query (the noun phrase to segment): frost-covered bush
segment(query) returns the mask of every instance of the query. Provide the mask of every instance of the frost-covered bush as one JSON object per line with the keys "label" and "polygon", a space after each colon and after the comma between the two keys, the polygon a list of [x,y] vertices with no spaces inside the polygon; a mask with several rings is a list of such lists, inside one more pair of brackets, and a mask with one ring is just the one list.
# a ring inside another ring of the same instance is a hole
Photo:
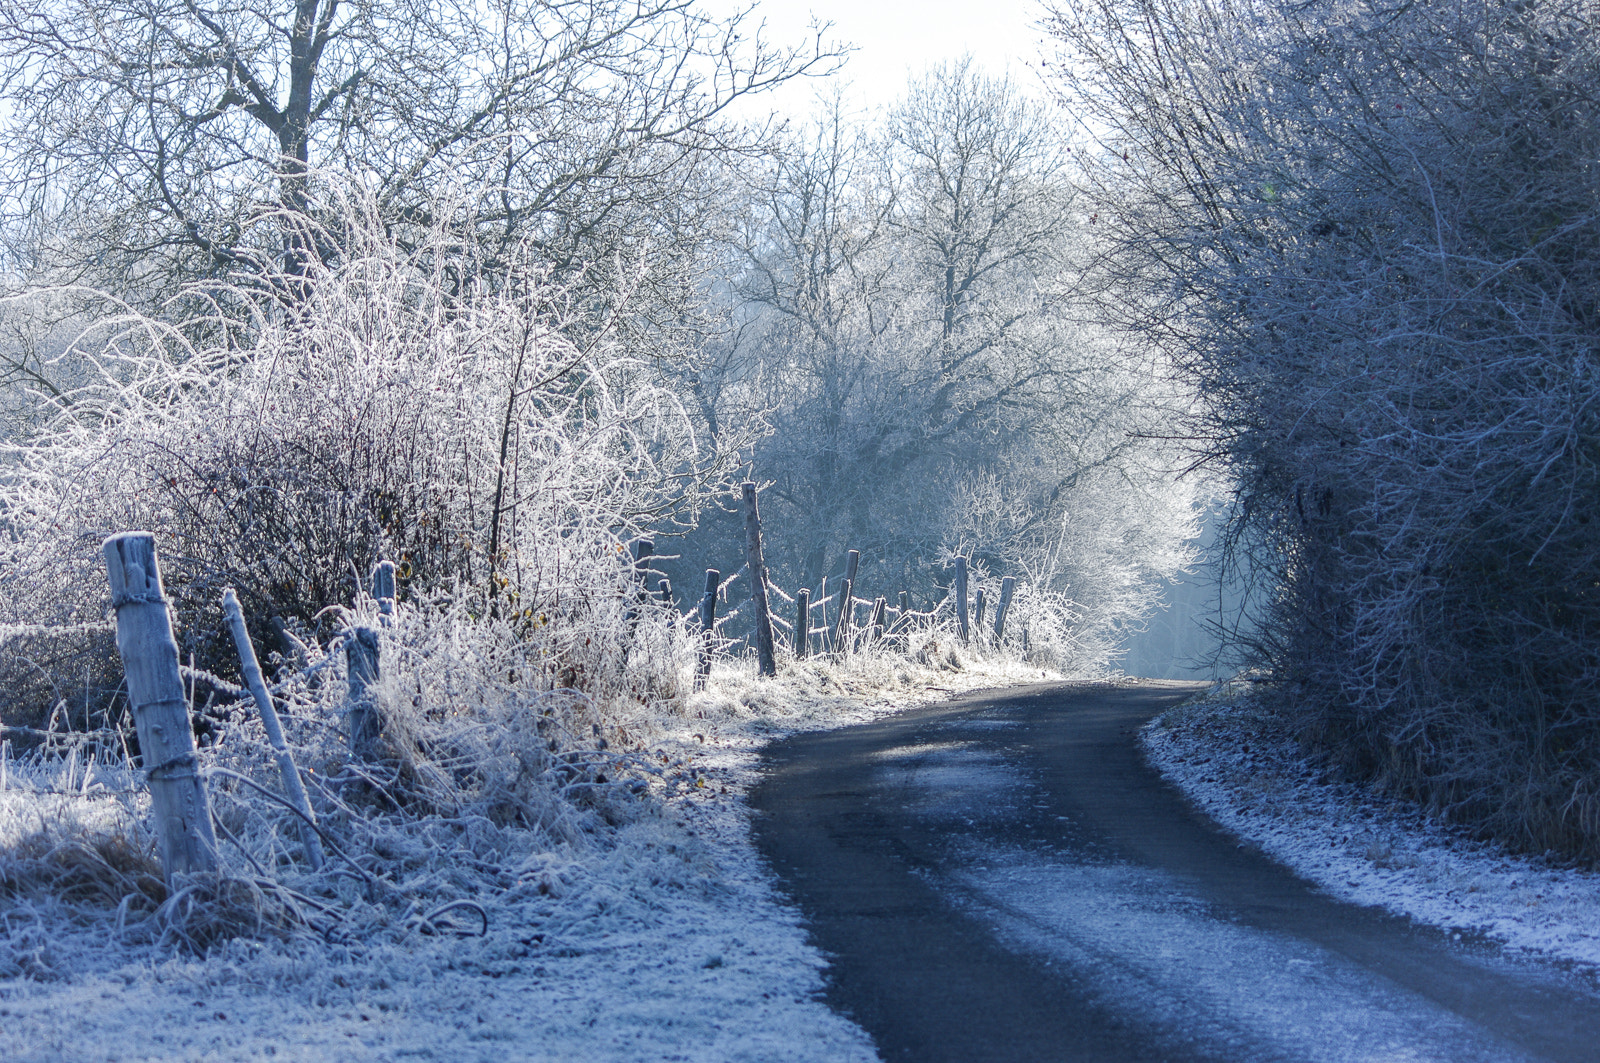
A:
{"label": "frost-covered bush", "polygon": [[1108,0],[1057,13],[1076,105],[1093,111],[1103,135],[1095,197],[1106,245],[1107,304],[1123,327],[1170,352],[1208,400],[1192,434],[1239,484],[1237,542],[1261,564],[1275,588],[1255,645],[1306,738],[1361,777],[1379,780],[1532,849],[1600,857],[1600,600],[1593,575],[1600,560],[1600,525],[1589,512],[1597,492],[1600,186],[1593,160],[1600,151],[1600,63],[1591,5],[1582,2],[1411,4]]}
{"label": "frost-covered bush", "polygon": [[[682,708],[695,649],[678,615],[643,594],[628,540],[689,510],[715,466],[650,370],[544,282],[536,265],[486,272],[467,249],[441,239],[391,240],[352,195],[343,216],[364,239],[341,249],[339,263],[282,278],[270,288],[214,287],[187,292],[173,321],[122,311],[109,301],[56,356],[81,383],[37,398],[51,416],[8,440],[0,473],[0,645],[29,683],[7,688],[3,719],[45,729],[44,745],[10,767],[12,794],[0,784],[0,897],[45,925],[111,930],[117,941],[208,948],[243,933],[317,948],[355,938],[369,943],[472,932],[523,900],[559,894],[569,869],[647,812],[669,766],[643,757],[641,736]],[[124,718],[108,711],[122,671],[109,640],[101,539],[129,527],[154,531],[180,643],[205,721],[199,749],[223,852],[220,879],[162,883],[146,830],[147,800],[127,756],[138,752]],[[300,823],[280,796],[276,761],[249,698],[229,683],[235,651],[217,608],[226,585],[242,597],[330,858],[319,872],[301,856]],[[357,625],[378,631],[380,676],[370,693],[382,726],[376,757],[350,756],[345,641]],[[0,975],[71,970],[71,950],[34,952],[25,933],[0,941]],[[381,557],[398,565],[399,602],[383,612],[368,594],[367,575]],[[47,795],[65,776],[79,779],[57,815]]]}
{"label": "frost-covered bush", "polygon": [[120,310],[111,302],[61,355],[82,382],[59,395],[35,395],[54,416],[6,446],[0,476],[0,623],[55,623],[100,618],[106,591],[97,544],[108,534],[137,527],[155,532],[179,616],[181,644],[209,668],[232,656],[216,620],[220,589],[234,585],[262,638],[275,626],[311,632],[328,606],[349,605],[380,557],[397,564],[401,599],[421,603],[468,602],[474,612],[556,629],[607,611],[631,591],[624,545],[641,528],[693,507],[709,467],[686,420],[646,366],[617,347],[603,320],[582,319],[525,254],[517,268],[479,269],[473,251],[436,234],[409,234],[404,247],[370,219],[370,200],[354,194],[344,201],[345,242],[336,266],[315,266],[268,289],[209,287],[185,293],[182,318],[167,322]]}
{"label": "frost-covered bush", "polygon": [[[292,951],[319,950],[357,939],[370,948],[433,936],[478,933],[512,919],[519,903],[562,894],[582,862],[614,844],[616,828],[651,819],[655,800],[674,787],[674,766],[644,752],[663,719],[681,712],[688,651],[682,626],[670,611],[650,606],[528,628],[516,620],[474,616],[463,602],[443,607],[401,605],[385,618],[370,603],[344,619],[377,629],[382,676],[370,693],[382,722],[379,758],[353,763],[346,740],[347,687],[341,638],[303,643],[303,656],[274,689],[286,733],[316,812],[328,865],[314,871],[303,856],[299,821],[281,796],[276,759],[257,714],[244,702],[229,706],[200,758],[222,847],[219,879],[163,882],[148,822],[149,802],[139,776],[119,755],[80,755],[85,736],[61,733],[18,762],[0,748],[0,893],[16,924],[0,929],[0,976],[58,977],[96,962],[69,945],[84,933],[119,946],[208,949],[238,935],[282,942]],[[35,942],[32,924],[54,931]]]}

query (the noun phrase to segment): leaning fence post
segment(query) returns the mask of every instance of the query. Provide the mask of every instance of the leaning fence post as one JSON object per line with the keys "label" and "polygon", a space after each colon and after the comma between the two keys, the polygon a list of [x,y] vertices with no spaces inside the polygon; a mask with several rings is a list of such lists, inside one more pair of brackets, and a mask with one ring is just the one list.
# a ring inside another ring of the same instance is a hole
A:
{"label": "leaning fence post", "polygon": [[878,596],[874,602],[871,620],[875,641],[882,642],[885,632],[885,616],[887,609],[887,599],[883,596]]}
{"label": "leaning fence post", "polygon": [[135,721],[155,819],[164,876],[170,887],[176,874],[216,872],[217,866],[216,840],[207,793],[199,775],[192,730],[170,618],[160,576],[153,535],[147,532],[127,532],[105,539],[103,549],[117,627],[117,644],[124,667],[130,707]]}
{"label": "leaning fence post", "polygon": [[741,485],[745,507],[746,557],[752,583],[752,599],[755,609],[755,633],[760,675],[774,676],[776,672],[775,650],[767,595],[766,572],[762,555],[761,528],[757,499],[757,485],[747,480]]}
{"label": "leaning fence post", "polygon": [[968,564],[965,556],[959,556],[955,559],[956,601],[956,615],[959,635],[963,643],[968,642],[970,632],[968,614]]}
{"label": "leaning fence post", "polygon": [[380,560],[373,570],[371,579],[372,596],[377,603],[381,623],[386,627],[392,622],[396,597],[395,566],[392,561]]}
{"label": "leaning fence post", "polygon": [[274,750],[288,799],[299,815],[298,829],[308,861],[313,870],[322,870],[324,855],[315,826],[315,817],[283,735],[274,705],[263,678],[255,651],[250,640],[240,604],[234,589],[230,587],[223,592],[223,610],[240,657],[242,674],[259,711],[268,739]]}
{"label": "leaning fence post", "polygon": [[350,631],[345,642],[348,678],[349,722],[349,746],[352,757],[359,762],[369,763],[378,760],[381,722],[370,690],[380,677],[379,643],[377,631],[366,627],[357,627]]}
{"label": "leaning fence post", "polygon": [[796,599],[796,618],[794,630],[794,653],[797,658],[805,658],[809,653],[810,591],[806,587],[798,591]]}
{"label": "leaning fence post", "polygon": [[716,597],[720,582],[720,572],[715,569],[707,569],[705,579],[705,589],[699,604],[699,619],[702,635],[696,673],[696,689],[702,688],[710,672],[711,662],[711,650],[714,637]]}
{"label": "leaning fence post", "polygon": [[849,550],[847,554],[846,571],[840,592],[841,598],[837,621],[837,631],[836,644],[841,651],[847,647],[853,618],[853,593],[858,571],[860,552],[856,550]]}
{"label": "leaning fence post", "polygon": [[1015,577],[1007,576],[1002,579],[999,602],[996,611],[994,627],[994,633],[997,642],[1003,638],[1005,621],[1013,597],[1015,585]]}

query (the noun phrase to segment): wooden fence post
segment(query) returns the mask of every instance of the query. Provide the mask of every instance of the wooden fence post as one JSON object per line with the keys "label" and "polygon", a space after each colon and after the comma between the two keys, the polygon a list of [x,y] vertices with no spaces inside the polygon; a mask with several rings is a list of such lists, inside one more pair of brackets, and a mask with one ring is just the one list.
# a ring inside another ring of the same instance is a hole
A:
{"label": "wooden fence post", "polygon": [[223,592],[223,610],[239,654],[242,674],[257,706],[269,741],[273,748],[288,799],[301,818],[297,825],[308,862],[313,870],[321,870],[325,861],[320,839],[315,828],[315,817],[283,735],[271,696],[265,684],[235,590],[230,587]]}
{"label": "wooden fence post", "polygon": [[860,551],[850,549],[847,553],[846,571],[840,592],[840,606],[837,619],[836,645],[841,652],[847,648],[853,619],[853,593],[859,567]]}
{"label": "wooden fence post", "polygon": [[385,627],[391,623],[395,608],[396,594],[395,565],[390,560],[380,560],[374,568],[371,576],[372,597],[376,600],[381,622]]}
{"label": "wooden fence post", "polygon": [[883,596],[878,596],[875,600],[872,612],[871,622],[875,641],[882,642],[885,632],[885,622],[887,607],[887,599]]}
{"label": "wooden fence post", "polygon": [[984,589],[980,588],[975,592],[973,627],[981,641],[982,637],[986,602]]}
{"label": "wooden fence post", "polygon": [[1015,585],[1015,577],[1007,576],[1002,579],[999,602],[996,610],[994,632],[997,642],[1003,638],[1006,617],[1013,597]]}
{"label": "wooden fence post", "polygon": [[345,642],[348,678],[349,722],[349,749],[354,760],[365,763],[375,762],[379,757],[379,740],[381,733],[381,722],[370,690],[380,676],[379,643],[377,632],[371,628],[357,627],[350,631]]}
{"label": "wooden fence post", "polygon": [[798,592],[796,600],[796,618],[794,632],[794,651],[797,658],[806,658],[809,652],[810,600],[810,590],[802,587]]}
{"label": "wooden fence post", "polygon": [[829,652],[831,643],[831,628],[827,616],[828,580],[826,576],[821,578],[817,608],[819,614],[820,642],[821,652]]}
{"label": "wooden fence post", "polygon": [[741,484],[745,508],[746,546],[746,559],[750,574],[755,615],[755,633],[760,675],[776,676],[775,650],[767,594],[766,573],[762,553],[761,528],[757,499],[757,484],[747,481]]}
{"label": "wooden fence post", "polygon": [[658,588],[659,598],[662,604],[666,606],[671,606],[673,602],[670,580],[663,578],[658,582]]}
{"label": "wooden fence post", "polygon": [[968,642],[970,633],[968,614],[968,568],[967,559],[963,556],[959,556],[955,559],[956,599],[956,615],[959,635],[963,643]]}
{"label": "wooden fence post", "polygon": [[103,547],[117,629],[117,644],[124,667],[130,706],[135,722],[150,792],[164,876],[169,887],[177,874],[214,873],[217,869],[216,839],[206,790],[199,775],[193,734],[178,661],[178,652],[160,576],[153,535],[147,532],[128,532],[106,538]]}
{"label": "wooden fence post", "polygon": [[714,637],[716,597],[720,581],[720,571],[708,568],[705,579],[705,589],[699,604],[699,619],[702,635],[695,681],[696,690],[703,688],[706,679],[709,675],[711,664],[711,648]]}

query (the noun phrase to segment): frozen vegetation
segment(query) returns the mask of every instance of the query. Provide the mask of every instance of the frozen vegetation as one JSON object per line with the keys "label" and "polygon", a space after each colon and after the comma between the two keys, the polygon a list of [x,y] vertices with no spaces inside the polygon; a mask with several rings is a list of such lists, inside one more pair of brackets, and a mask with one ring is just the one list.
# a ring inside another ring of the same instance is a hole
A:
{"label": "frozen vegetation", "polygon": [[1337,898],[1379,907],[1466,938],[1503,943],[1507,947],[1582,965],[1592,974],[1600,974],[1600,873],[1573,867],[1559,859],[1519,855],[1474,837],[1463,825],[1446,823],[1415,804],[1381,795],[1361,783],[1339,780],[1337,769],[1306,755],[1277,719],[1248,694],[1220,686],[1211,696],[1159,716],[1140,733],[1150,761],[1201,809],[1235,834]]}
{"label": "frozen vegetation", "polygon": [[[128,770],[68,757],[0,766],[0,885],[10,897],[0,930],[0,1046],[9,1060],[276,1059],[526,1058],[577,1059],[875,1060],[867,1036],[816,1000],[823,960],[806,942],[795,913],[777,900],[749,842],[744,800],[760,745],[784,731],[856,721],[941,694],[1049,676],[1013,660],[945,650],[922,664],[876,653],[790,668],[776,681],[758,679],[749,660],[717,666],[705,690],[687,697],[681,713],[626,719],[628,753],[649,769],[627,773],[646,784],[618,802],[608,822],[573,822],[560,842],[530,846],[531,836],[479,816],[439,816],[407,826],[373,817],[373,857],[359,861],[384,877],[376,897],[353,875],[337,879],[293,919],[270,910],[285,899],[258,892],[244,902],[251,931],[194,949],[195,915],[152,906],[159,877],[144,842],[143,801]],[[287,880],[309,895],[318,885],[305,876]]]}

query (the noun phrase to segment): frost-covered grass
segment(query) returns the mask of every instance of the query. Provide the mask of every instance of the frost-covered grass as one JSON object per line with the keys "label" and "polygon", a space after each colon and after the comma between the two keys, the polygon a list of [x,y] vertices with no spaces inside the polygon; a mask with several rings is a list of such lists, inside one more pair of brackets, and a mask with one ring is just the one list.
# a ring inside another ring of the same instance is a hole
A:
{"label": "frost-covered grass", "polygon": [[1557,866],[1542,859],[1510,854],[1498,846],[1473,839],[1464,829],[1444,824],[1415,805],[1376,794],[1362,786],[1329,780],[1245,693],[1220,690],[1209,697],[1172,710],[1148,724],[1141,734],[1149,761],[1217,822],[1336,897],[1363,905],[1380,906],[1423,923],[1504,943],[1509,947],[1600,968],[1600,873]]}
{"label": "frost-covered grass", "polygon": [[[914,658],[862,653],[843,661],[787,662],[777,680],[759,680],[751,661],[719,663],[705,689],[669,700],[612,702],[599,722],[623,777],[608,817],[579,801],[554,801],[560,829],[434,809],[408,818],[372,815],[337,838],[363,837],[379,849],[359,860],[380,888],[351,873],[319,878],[295,869],[286,829],[275,834],[285,851],[266,877],[245,872],[231,857],[235,881],[268,883],[216,910],[259,913],[259,919],[198,940],[182,917],[166,912],[135,776],[74,758],[6,764],[0,794],[0,1056],[13,1061],[81,1059],[567,1059],[870,1060],[876,1056],[866,1035],[817,1001],[823,960],[806,942],[795,912],[778,902],[749,840],[744,791],[753,782],[759,748],[777,734],[859,720],[958,691],[1046,677],[1036,667],[947,649]],[[283,916],[273,880],[328,908],[301,919]],[[651,774],[622,765],[622,748]],[[472,903],[440,912],[454,898]]]}

